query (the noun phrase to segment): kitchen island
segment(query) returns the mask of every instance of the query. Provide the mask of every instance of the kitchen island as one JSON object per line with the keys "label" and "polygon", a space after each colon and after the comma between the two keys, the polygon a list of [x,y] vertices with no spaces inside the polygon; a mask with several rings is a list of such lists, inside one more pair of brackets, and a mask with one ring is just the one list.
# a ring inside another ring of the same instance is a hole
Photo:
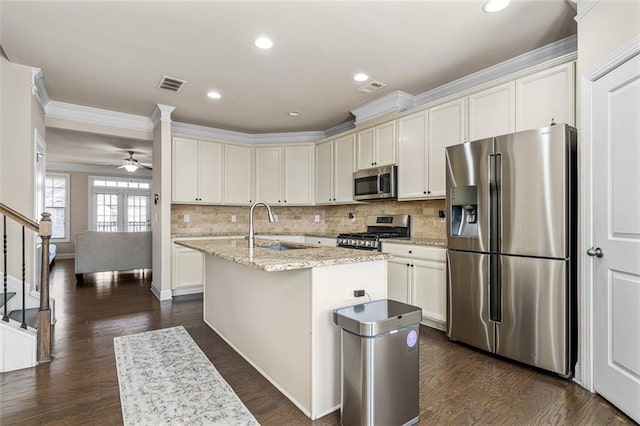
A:
{"label": "kitchen island", "polygon": [[[316,419],[339,408],[340,400],[340,330],[332,321],[332,310],[341,307],[386,298],[387,255],[376,252],[288,243],[284,247],[276,241],[258,240],[256,248],[250,250],[245,239],[228,239],[224,240],[183,240],[175,243],[205,253],[204,321],[311,419]],[[353,298],[353,290],[365,290],[368,296]]]}

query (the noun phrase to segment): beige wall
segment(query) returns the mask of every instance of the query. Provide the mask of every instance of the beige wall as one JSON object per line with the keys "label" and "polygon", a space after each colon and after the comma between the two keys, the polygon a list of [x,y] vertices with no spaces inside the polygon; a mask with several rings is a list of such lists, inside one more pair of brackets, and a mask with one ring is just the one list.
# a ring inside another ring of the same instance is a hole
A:
{"label": "beige wall", "polygon": [[621,46],[640,34],[640,0],[600,0],[587,14],[578,21],[578,75],[580,76]]}
{"label": "beige wall", "polygon": [[[445,223],[441,222],[438,216],[438,210],[445,210],[445,200],[430,200],[428,201],[378,202],[374,203],[350,205],[298,207],[274,207],[273,211],[278,217],[278,223],[269,223],[266,214],[262,207],[258,207],[254,213],[255,229],[257,233],[321,233],[362,232],[366,230],[365,219],[367,215],[386,214],[411,214],[412,237],[445,240]],[[171,235],[197,235],[227,232],[242,234],[248,234],[249,207],[208,206],[172,205]],[[356,219],[353,223],[348,216],[349,212],[355,213]],[[320,223],[313,223],[314,215],[320,215]],[[184,214],[190,215],[190,223],[184,223]],[[231,222],[231,215],[236,215],[236,223]]]}
{"label": "beige wall", "polygon": [[[32,79],[31,67],[11,63],[0,54],[1,102],[0,150],[2,154],[0,161],[0,201],[32,219],[36,219],[34,209],[34,148],[33,129],[38,128],[44,136],[44,120],[43,113],[31,93]],[[8,273],[15,277],[21,277],[21,227],[8,220]],[[33,283],[33,262],[35,238],[31,231],[27,231],[25,260],[26,268],[26,279],[28,283]]]}

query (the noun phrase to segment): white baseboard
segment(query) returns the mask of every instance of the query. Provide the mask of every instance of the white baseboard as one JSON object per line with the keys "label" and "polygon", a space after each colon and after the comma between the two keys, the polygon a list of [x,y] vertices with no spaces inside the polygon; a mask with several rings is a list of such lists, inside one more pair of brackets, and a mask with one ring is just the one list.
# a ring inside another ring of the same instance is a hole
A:
{"label": "white baseboard", "polygon": [[160,290],[155,287],[152,282],[151,288],[151,292],[155,295],[158,300],[163,301],[172,300],[172,291],[170,290]]}
{"label": "white baseboard", "polygon": [[56,259],[64,260],[69,259],[75,259],[75,253],[58,253],[60,254],[56,254]]}
{"label": "white baseboard", "polygon": [[195,294],[199,294],[203,293],[203,286],[199,286],[197,287],[185,288],[172,290],[172,294],[175,298],[175,296],[179,296]]}

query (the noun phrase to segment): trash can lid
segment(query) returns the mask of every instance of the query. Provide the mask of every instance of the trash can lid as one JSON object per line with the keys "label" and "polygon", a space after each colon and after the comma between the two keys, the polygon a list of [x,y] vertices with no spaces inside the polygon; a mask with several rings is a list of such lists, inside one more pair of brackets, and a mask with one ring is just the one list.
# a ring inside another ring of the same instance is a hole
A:
{"label": "trash can lid", "polygon": [[421,308],[393,300],[386,299],[376,301],[337,309],[333,310],[333,319],[334,323],[346,330],[361,336],[371,337],[414,324],[419,323],[422,317],[422,312]]}

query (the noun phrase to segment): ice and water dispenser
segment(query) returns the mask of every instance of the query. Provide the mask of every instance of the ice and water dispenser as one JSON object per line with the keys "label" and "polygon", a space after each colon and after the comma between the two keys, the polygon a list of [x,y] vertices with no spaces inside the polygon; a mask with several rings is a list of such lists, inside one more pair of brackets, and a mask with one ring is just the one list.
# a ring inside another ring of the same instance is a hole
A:
{"label": "ice and water dispenser", "polygon": [[474,237],[478,236],[478,207],[477,186],[460,186],[451,188],[451,213],[450,217],[451,223],[451,232],[452,236]]}

